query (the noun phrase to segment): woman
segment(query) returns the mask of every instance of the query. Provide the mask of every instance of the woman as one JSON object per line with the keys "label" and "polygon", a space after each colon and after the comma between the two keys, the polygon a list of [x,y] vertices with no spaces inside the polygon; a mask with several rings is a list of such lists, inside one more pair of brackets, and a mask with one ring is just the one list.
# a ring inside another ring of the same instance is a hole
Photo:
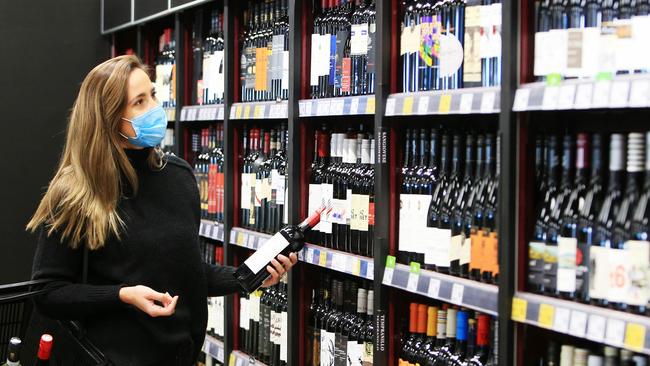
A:
{"label": "woman", "polygon": [[[80,320],[92,341],[117,365],[188,365],[195,362],[204,339],[207,320],[206,297],[231,294],[242,290],[233,276],[235,268],[202,263],[198,242],[200,215],[199,195],[192,169],[185,161],[173,156],[164,156],[157,146],[164,136],[167,125],[166,115],[157,102],[153,85],[143,64],[135,56],[120,56],[98,65],[85,77],[69,120],[66,142],[58,169],[27,228],[40,233],[33,268],[33,279],[55,279],[51,291],[37,299],[37,309],[50,318]],[[270,275],[263,286],[271,286],[296,263],[298,257],[293,253],[290,258],[280,255],[267,269]],[[88,249],[87,282],[81,284],[84,248]]]}

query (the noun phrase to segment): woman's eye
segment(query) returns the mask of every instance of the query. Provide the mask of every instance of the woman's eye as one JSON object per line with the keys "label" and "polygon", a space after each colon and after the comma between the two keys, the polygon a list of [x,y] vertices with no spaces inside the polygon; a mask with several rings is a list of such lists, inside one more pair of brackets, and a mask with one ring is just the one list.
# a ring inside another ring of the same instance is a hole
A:
{"label": "woman's eye", "polygon": [[142,100],[137,100],[135,103],[135,105],[141,105],[142,104]]}

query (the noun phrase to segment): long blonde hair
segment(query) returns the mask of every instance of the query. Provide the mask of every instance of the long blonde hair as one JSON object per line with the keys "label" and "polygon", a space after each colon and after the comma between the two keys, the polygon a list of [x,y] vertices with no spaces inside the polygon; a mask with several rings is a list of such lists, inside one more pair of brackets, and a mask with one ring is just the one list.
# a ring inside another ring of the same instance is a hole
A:
{"label": "long blonde hair", "polygon": [[[119,241],[124,224],[117,210],[117,205],[122,193],[122,183],[128,183],[135,195],[138,188],[138,177],[121,145],[124,138],[118,134],[120,121],[127,104],[127,83],[130,73],[136,69],[149,70],[136,56],[118,56],[97,66],[85,77],[69,118],[65,146],[56,172],[34,215],[26,226],[27,230],[34,231],[44,224],[48,235],[58,232],[61,242],[67,242],[70,247],[75,248],[85,245],[92,250],[101,248],[109,236],[114,235]],[[151,167],[162,167],[162,151],[153,148],[148,160]]]}

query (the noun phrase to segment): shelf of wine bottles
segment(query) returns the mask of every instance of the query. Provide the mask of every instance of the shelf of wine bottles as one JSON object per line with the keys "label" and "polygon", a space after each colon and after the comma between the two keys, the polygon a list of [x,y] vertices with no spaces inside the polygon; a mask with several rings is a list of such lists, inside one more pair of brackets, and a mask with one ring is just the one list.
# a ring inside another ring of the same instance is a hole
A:
{"label": "shelf of wine bottles", "polygon": [[484,88],[469,88],[446,91],[430,91],[407,93],[391,94],[386,102],[385,116],[391,116],[429,115],[452,114],[495,114],[499,112],[500,108],[500,91],[498,87],[486,87]]}
{"label": "shelf of wine bottles", "polygon": [[288,99],[289,77],[289,42],[290,38],[287,0],[276,0],[272,1],[248,1],[249,7],[244,13],[243,22],[245,26],[240,47],[240,74],[241,102],[274,101]]}
{"label": "shelf of wine bottles", "polygon": [[175,40],[173,36],[174,32],[174,28],[165,28],[162,35],[158,38],[158,48],[155,63],[155,84],[156,96],[158,100],[168,113],[168,120],[172,121],[175,120],[175,112],[176,102],[176,47]]}
{"label": "shelf of wine bottles", "polygon": [[355,95],[374,94],[375,70],[375,53],[376,13],[374,0],[336,0],[332,1],[320,0],[320,7],[315,4],[313,26],[313,31],[311,36],[310,73],[309,85],[311,98],[330,98]]}
{"label": "shelf of wine bottles", "polygon": [[403,2],[402,9],[403,15],[399,45],[402,91],[406,93],[434,90],[449,90],[467,87],[491,87],[501,85],[501,3],[497,0],[480,1],[426,0],[411,0]]}
{"label": "shelf of wine bottles", "polygon": [[[225,80],[224,47],[225,46],[223,28],[223,14],[218,7],[214,7],[208,11],[210,16],[209,24],[210,26],[206,36],[201,39],[203,35],[203,12],[196,12],[192,32],[192,51],[193,63],[192,78],[194,89],[192,92],[192,104],[204,106],[224,104]],[[207,112],[200,108],[199,113],[203,112],[203,119]]]}
{"label": "shelf of wine bottles", "polygon": [[224,238],[224,227],[222,223],[202,219],[200,223],[199,234],[200,236],[211,239],[221,241],[223,242]]}
{"label": "shelf of wine bottles", "polygon": [[373,257],[373,235],[375,222],[374,185],[374,158],[375,141],[373,135],[365,130],[362,124],[356,129],[351,127],[343,132],[330,129],[325,125],[315,131],[314,144],[314,155],[312,163],[308,195],[308,211],[312,212],[323,205],[331,207],[322,214],[320,223],[307,234],[307,242],[324,247],[368,257]]}
{"label": "shelf of wine bottles", "polygon": [[300,117],[340,116],[355,115],[374,115],[375,111],[375,99],[373,95],[368,95],[364,96],[358,96],[331,98],[312,100],[299,100],[299,111]]}
{"label": "shelf of wine bottles", "polygon": [[513,107],[513,111],[554,110],[568,110],[638,108],[644,108],[650,106],[650,74],[632,74],[630,75],[618,75],[601,79],[572,79],[559,81],[555,83],[543,82],[537,82],[523,85],[517,90]]}
{"label": "shelf of wine bottles", "polygon": [[287,306],[287,291],[286,276],[284,276],[278,284],[268,288],[263,288],[251,293],[241,293],[239,297],[239,346],[241,350],[255,359],[271,366],[286,365],[289,350],[287,348],[288,323]]}
{"label": "shelf of wine bottles", "polygon": [[499,245],[496,221],[500,158],[496,153],[499,149],[499,139],[492,134],[462,134],[452,131],[442,131],[436,128],[428,129],[406,129],[405,137],[399,219],[399,237],[397,262],[407,265],[415,261],[424,269],[489,283],[496,283],[499,271],[498,258]]}
{"label": "shelf of wine bottles", "polygon": [[189,121],[224,121],[224,110],[225,110],[223,105],[199,105],[197,106],[184,106],[181,111],[181,115],[180,122]]}
{"label": "shelf of wine bottles", "polygon": [[351,275],[368,279],[373,281],[374,275],[374,262],[372,258],[360,256],[319,246],[306,243],[304,248],[298,255],[299,261],[334,270]]}
{"label": "shelf of wine bottles", "polygon": [[430,298],[473,309],[492,315],[498,315],[498,286],[447,275],[423,269],[416,262],[412,262],[410,266],[396,263],[396,257],[388,256],[383,278],[383,284],[389,286],[421,295]]}
{"label": "shelf of wine bottles", "polygon": [[409,307],[408,318],[401,319],[404,324],[398,349],[400,366],[423,365],[470,365],[474,366],[489,365],[498,365],[498,353],[495,348],[498,344],[498,320],[488,315],[461,308],[457,308],[446,304],[433,305],[417,303],[410,303]]}
{"label": "shelf of wine bottles", "polygon": [[225,200],[224,193],[225,189],[224,156],[224,135],[223,124],[216,124],[205,128],[195,129],[191,131],[191,155],[187,158],[193,165],[195,175],[199,189],[201,213],[201,218],[212,221],[223,222],[225,211]]}
{"label": "shelf of wine bottles", "polygon": [[209,335],[206,335],[202,351],[219,362],[223,364],[225,359],[225,351],[223,342]]}
{"label": "shelf of wine bottles", "polygon": [[534,354],[527,354],[526,359],[532,364],[548,366],[552,365],[567,366],[573,365],[578,366],[596,366],[601,365],[624,366],[644,366],[648,364],[648,357],[644,355],[638,354],[626,349],[619,349],[609,346],[595,345],[590,343],[580,342],[570,339],[564,340],[550,339],[552,340],[540,339],[541,351]]}
{"label": "shelf of wine bottles", "polygon": [[257,102],[235,103],[232,106],[230,112],[230,119],[234,120],[247,119],[284,119],[288,118],[288,105],[286,101],[276,102],[270,101],[272,102]]}
{"label": "shelf of wine bottles", "polygon": [[[634,132],[627,134],[565,134],[561,139],[561,154],[558,135],[536,136],[536,194],[538,205],[533,235],[528,248],[528,291],[639,314],[647,315],[649,298],[650,244],[648,240],[648,213],[650,193],[650,146],[646,140],[647,134]],[[608,170],[603,162],[608,160]]]}
{"label": "shelf of wine bottles", "polygon": [[650,319],[647,317],[611,309],[592,306],[568,300],[564,300],[531,293],[517,292],[513,300],[512,311],[512,319],[519,322],[528,324],[596,342],[623,348],[642,353],[650,354]]}
{"label": "shelf of wine bottles", "polygon": [[305,338],[306,360],[305,364],[313,366],[328,365],[367,365],[373,363],[373,346],[375,333],[374,312],[374,293],[371,282],[323,273],[312,291],[312,300],[307,313],[307,326]]}
{"label": "shelf of wine bottles", "polygon": [[230,244],[239,246],[247,248],[253,250],[257,250],[273,235],[236,227],[231,230],[230,237]]}

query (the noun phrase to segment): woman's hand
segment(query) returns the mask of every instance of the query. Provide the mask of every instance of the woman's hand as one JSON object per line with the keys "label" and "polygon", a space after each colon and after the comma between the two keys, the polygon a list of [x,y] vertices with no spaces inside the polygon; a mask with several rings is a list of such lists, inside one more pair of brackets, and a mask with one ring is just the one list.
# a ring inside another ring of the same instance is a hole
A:
{"label": "woman's hand", "polygon": [[121,288],[119,292],[120,301],[134,306],[152,317],[166,317],[174,314],[176,305],[178,300],[178,296],[173,297],[168,293],[160,293],[146,286],[138,285],[139,286],[125,287]]}
{"label": "woman's hand", "polygon": [[287,257],[281,254],[271,261],[272,266],[268,266],[266,267],[271,276],[263,282],[262,287],[269,287],[274,285],[278,283],[283,275],[290,270],[293,265],[298,261],[297,255],[294,253],[292,253]]}

